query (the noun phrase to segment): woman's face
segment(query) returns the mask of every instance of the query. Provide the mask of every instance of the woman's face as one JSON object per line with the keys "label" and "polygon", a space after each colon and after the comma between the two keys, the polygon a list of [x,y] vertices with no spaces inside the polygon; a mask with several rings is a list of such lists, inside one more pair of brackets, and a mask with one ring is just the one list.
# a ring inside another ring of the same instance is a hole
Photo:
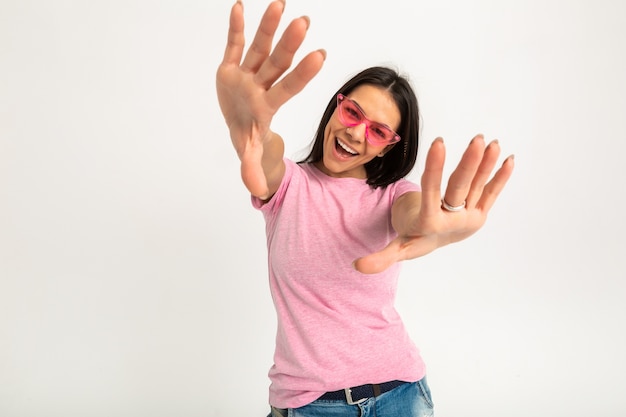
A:
{"label": "woman's face", "polygon": [[[325,128],[322,160],[314,164],[316,167],[326,174],[333,177],[349,177],[367,179],[364,165],[374,158],[383,156],[393,145],[385,145],[375,146],[370,144],[366,139],[366,127],[365,123],[351,127],[345,127],[338,118],[338,109],[336,109]],[[394,131],[398,130],[401,120],[401,115],[398,107],[389,92],[379,87],[370,85],[361,85],[352,91],[347,97],[352,100],[362,109],[364,114],[369,120],[387,125]]]}

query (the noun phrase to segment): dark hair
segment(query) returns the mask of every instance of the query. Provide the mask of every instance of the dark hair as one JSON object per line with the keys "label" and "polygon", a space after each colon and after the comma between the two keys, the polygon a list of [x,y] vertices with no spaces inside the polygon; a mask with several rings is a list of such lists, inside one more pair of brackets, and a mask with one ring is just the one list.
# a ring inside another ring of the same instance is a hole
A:
{"label": "dark hair", "polygon": [[321,161],[323,157],[323,147],[325,128],[337,106],[336,96],[340,93],[346,95],[361,85],[370,85],[384,88],[390,93],[399,109],[401,116],[401,121],[397,133],[401,136],[401,141],[397,143],[382,157],[377,157],[365,164],[367,183],[374,188],[386,186],[406,176],[413,168],[416,162],[419,144],[419,135],[420,119],[417,98],[407,78],[399,74],[396,70],[385,67],[371,67],[360,72],[344,84],[332,97],[320,121],[310,153],[301,163],[313,163]]}

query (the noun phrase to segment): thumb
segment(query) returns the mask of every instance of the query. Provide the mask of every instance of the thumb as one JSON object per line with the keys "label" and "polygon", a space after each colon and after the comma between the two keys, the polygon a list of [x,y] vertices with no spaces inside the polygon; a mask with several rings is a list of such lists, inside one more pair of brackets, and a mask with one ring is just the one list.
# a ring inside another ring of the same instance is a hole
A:
{"label": "thumb", "polygon": [[357,259],[353,263],[354,268],[358,271],[365,274],[374,274],[382,272],[394,264],[402,260],[400,249],[401,245],[399,239],[395,239],[382,250]]}
{"label": "thumb", "polygon": [[268,197],[269,189],[261,161],[262,157],[262,147],[254,148],[244,153],[241,158],[241,173],[242,181],[251,194],[259,198],[264,199]]}

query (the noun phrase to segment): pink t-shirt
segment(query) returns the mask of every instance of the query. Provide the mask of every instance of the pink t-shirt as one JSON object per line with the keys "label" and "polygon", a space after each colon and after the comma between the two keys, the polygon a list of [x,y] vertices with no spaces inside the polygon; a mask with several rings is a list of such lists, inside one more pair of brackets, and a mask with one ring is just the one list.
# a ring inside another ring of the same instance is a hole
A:
{"label": "pink t-shirt", "polygon": [[270,370],[270,404],[279,408],[297,408],[312,402],[326,392],[369,383],[380,383],[392,380],[417,381],[425,375],[425,367],[418,350],[410,339],[394,304],[400,265],[396,264],[382,273],[371,275],[362,274],[353,269],[352,263],[355,259],[382,249],[397,235],[391,225],[391,206],[402,193],[420,190],[417,185],[405,180],[398,181],[384,188],[373,189],[364,180],[353,178],[334,178],[326,175],[310,164],[297,164],[285,158],[286,171],[278,192],[265,204],[253,197],[253,205],[261,210],[266,221],[270,288],[277,314],[277,331],[274,364]]}

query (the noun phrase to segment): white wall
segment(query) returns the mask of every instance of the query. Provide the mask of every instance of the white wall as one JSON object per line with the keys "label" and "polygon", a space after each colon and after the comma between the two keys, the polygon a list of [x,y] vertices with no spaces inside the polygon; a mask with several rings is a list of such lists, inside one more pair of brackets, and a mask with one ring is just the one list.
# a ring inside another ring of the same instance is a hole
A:
{"label": "white wall", "polygon": [[[272,359],[275,318],[267,287],[263,223],[240,182],[237,160],[217,106],[213,78],[223,51],[231,1],[161,0],[70,1],[4,0],[0,2],[0,413],[3,417],[48,416],[264,416],[267,412],[267,372]],[[626,308],[624,123],[626,111],[626,3],[617,0],[577,1],[541,0],[514,1],[288,0],[286,18],[308,14],[313,22],[302,52],[324,47],[329,55],[321,74],[277,116],[274,127],[287,139],[287,155],[300,157],[332,92],[350,76],[369,64],[393,64],[410,74],[422,105],[424,146],[440,134],[446,139],[451,167],[475,132],[499,139],[506,154],[515,153],[517,169],[483,230],[471,239],[404,265],[398,304],[426,360],[438,416],[625,416]],[[249,40],[267,2],[250,0],[245,3]]]}

